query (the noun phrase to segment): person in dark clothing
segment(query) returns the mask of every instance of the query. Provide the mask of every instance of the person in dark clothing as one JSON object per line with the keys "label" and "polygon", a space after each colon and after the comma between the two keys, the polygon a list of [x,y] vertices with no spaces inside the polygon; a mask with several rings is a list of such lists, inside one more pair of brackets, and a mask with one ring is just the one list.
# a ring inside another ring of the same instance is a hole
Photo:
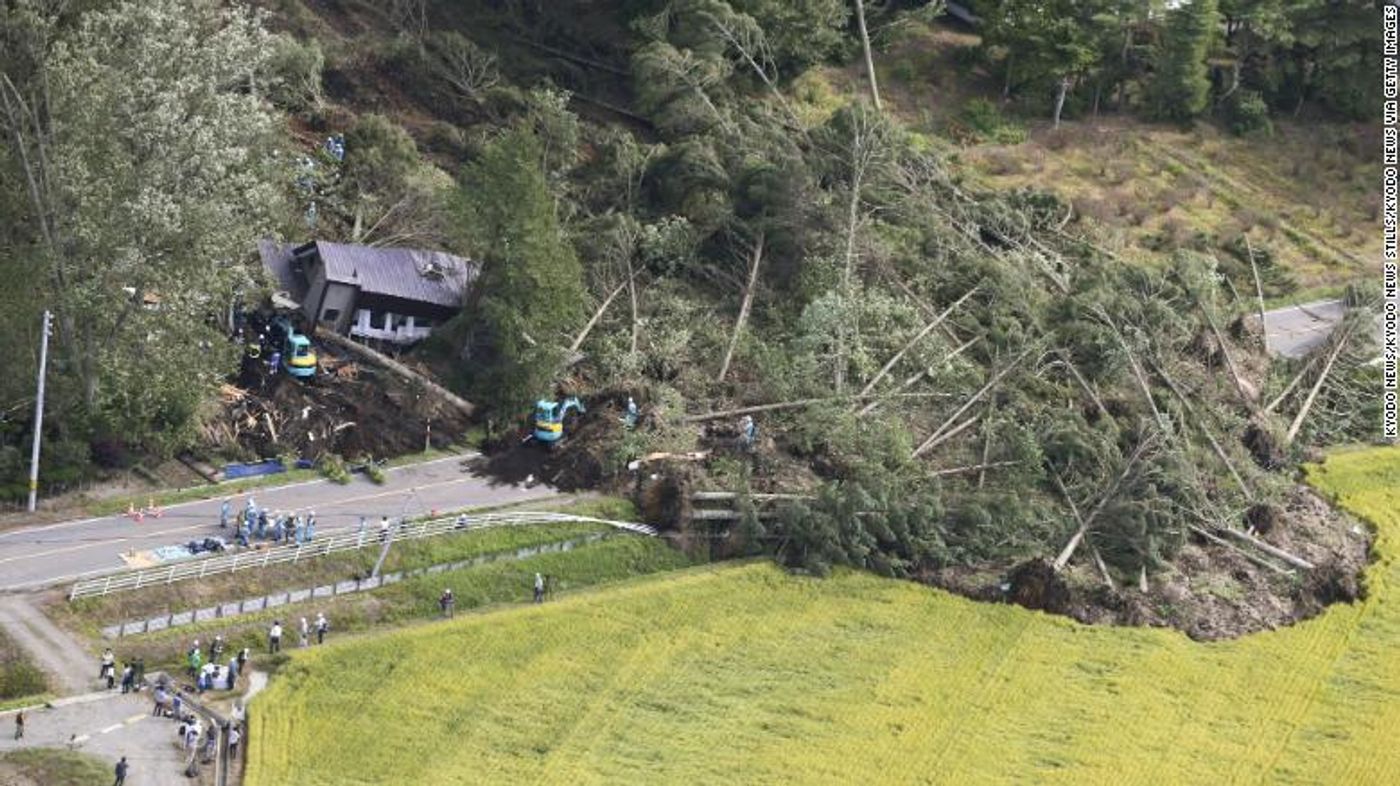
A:
{"label": "person in dark clothing", "polygon": [[115,780],[113,786],[123,786],[129,769],[125,756],[115,765]]}
{"label": "person in dark clothing", "polygon": [[121,681],[121,691],[123,694],[130,693],[134,688],[134,676],[135,672],[134,667],[130,664],[126,664],[123,670]]}
{"label": "person in dark clothing", "polygon": [[15,730],[14,739],[18,740],[22,738],[24,734],[25,715],[23,711],[19,711],[16,715],[15,720]]}
{"label": "person in dark clothing", "polygon": [[134,684],[138,687],[143,683],[144,679],[145,668],[144,657],[138,657],[135,664]]}

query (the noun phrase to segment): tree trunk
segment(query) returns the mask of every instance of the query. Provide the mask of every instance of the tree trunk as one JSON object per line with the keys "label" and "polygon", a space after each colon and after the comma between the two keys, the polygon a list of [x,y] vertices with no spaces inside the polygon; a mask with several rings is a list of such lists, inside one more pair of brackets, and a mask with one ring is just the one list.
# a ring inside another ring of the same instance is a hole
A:
{"label": "tree trunk", "polygon": [[1251,243],[1247,235],[1243,235],[1256,289],[1256,293],[1265,353],[1267,357],[1269,347],[1268,328],[1267,324],[1264,298],[1261,280]]}
{"label": "tree trunk", "polygon": [[884,378],[905,355],[911,349],[944,321],[949,314],[976,292],[979,286],[975,286],[931,321],[888,361],[860,392],[862,396],[868,394],[880,380]]}
{"label": "tree trunk", "polygon": [[1344,334],[1337,337],[1336,343],[1296,417],[1291,424],[1285,436],[1285,446],[1291,446],[1305,421],[1316,399],[1317,395],[1327,379],[1337,358],[1348,342],[1349,335]]}
{"label": "tree trunk", "polygon": [[722,383],[727,375],[738,340],[750,312],[757,277],[762,258],[764,238],[761,232],[754,244],[748,279],[743,295],[741,306],[718,376],[717,381]]}
{"label": "tree trunk", "polygon": [[1058,84],[1055,103],[1053,127],[1057,130],[1060,126],[1062,110],[1071,81],[1070,77],[1066,76],[1061,79]]}
{"label": "tree trunk", "polygon": [[863,5],[864,0],[853,0],[855,6],[858,28],[861,39],[866,70],[875,109],[879,112],[883,112],[878,88],[877,79],[865,17]]}

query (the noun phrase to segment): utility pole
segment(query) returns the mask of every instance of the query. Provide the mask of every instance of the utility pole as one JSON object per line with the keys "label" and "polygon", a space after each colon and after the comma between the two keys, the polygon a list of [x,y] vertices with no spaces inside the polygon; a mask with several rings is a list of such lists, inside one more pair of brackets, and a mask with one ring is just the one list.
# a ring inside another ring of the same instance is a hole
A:
{"label": "utility pole", "polygon": [[45,309],[43,316],[40,357],[38,371],[35,420],[29,484],[28,512],[35,512],[37,500],[38,475],[45,391],[46,364],[51,321],[51,313]]}

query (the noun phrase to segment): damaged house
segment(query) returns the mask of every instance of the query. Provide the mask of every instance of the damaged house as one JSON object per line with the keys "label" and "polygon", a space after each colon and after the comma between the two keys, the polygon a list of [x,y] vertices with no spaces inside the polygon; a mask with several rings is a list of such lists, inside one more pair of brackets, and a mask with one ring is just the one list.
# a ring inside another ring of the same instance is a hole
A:
{"label": "damaged house", "polygon": [[293,247],[264,240],[257,244],[262,262],[285,295],[299,304],[308,320],[320,328],[359,338],[406,346],[420,340],[460,311],[468,289],[478,273],[478,266],[469,260],[442,252],[400,248],[382,248],[315,241]]}

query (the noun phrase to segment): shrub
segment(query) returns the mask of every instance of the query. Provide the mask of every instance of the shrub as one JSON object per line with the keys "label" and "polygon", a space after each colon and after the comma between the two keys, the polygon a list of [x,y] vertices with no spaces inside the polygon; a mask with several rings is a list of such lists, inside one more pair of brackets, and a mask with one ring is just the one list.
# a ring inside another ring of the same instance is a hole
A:
{"label": "shrub", "polygon": [[986,99],[976,98],[967,102],[959,114],[958,120],[973,141],[984,141],[1000,144],[1012,145],[1024,142],[1027,136],[1024,128],[1006,119],[999,108],[991,101]]}
{"label": "shrub", "polygon": [[333,453],[328,453],[321,456],[317,463],[317,468],[328,480],[341,485],[348,484],[351,479],[349,472],[342,457]]}
{"label": "shrub", "polygon": [[1255,91],[1240,91],[1235,94],[1227,104],[1227,121],[1230,132],[1238,136],[1243,136],[1257,133],[1272,134],[1273,129],[1267,105],[1261,95]]}

